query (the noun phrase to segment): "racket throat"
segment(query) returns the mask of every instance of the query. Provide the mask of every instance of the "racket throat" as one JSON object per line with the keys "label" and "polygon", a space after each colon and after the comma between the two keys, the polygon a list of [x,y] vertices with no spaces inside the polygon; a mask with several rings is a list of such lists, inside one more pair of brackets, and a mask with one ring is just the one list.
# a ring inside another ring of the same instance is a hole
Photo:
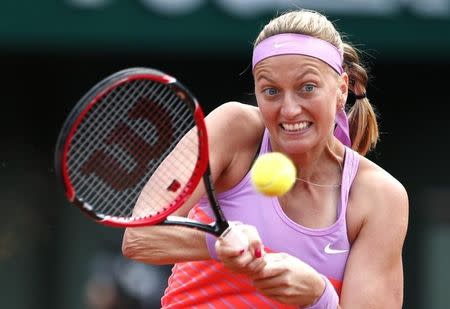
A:
{"label": "racket throat", "polygon": [[203,176],[204,183],[206,190],[207,196],[212,209],[216,218],[216,222],[214,226],[215,230],[215,234],[220,236],[224,231],[228,229],[229,225],[220,207],[217,199],[215,194],[215,190],[212,184],[212,180],[211,175],[209,164],[208,165],[206,171]]}
{"label": "racket throat", "polygon": [[220,236],[222,233],[222,231],[219,231],[217,227],[212,224],[208,225],[196,221],[185,217],[173,216],[168,216],[161,224],[165,225],[186,226],[184,227],[194,228],[198,230],[212,234],[216,236]]}

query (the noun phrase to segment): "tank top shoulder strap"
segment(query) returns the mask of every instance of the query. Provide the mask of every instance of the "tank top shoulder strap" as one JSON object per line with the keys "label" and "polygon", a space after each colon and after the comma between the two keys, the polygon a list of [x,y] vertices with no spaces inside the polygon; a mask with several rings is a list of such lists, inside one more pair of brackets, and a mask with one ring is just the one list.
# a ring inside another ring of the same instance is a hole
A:
{"label": "tank top shoulder strap", "polygon": [[343,170],[342,175],[341,198],[341,210],[345,215],[347,206],[349,193],[354,179],[356,175],[358,169],[359,163],[359,154],[346,146],[345,152],[345,156]]}
{"label": "tank top shoulder strap", "polygon": [[269,131],[265,128],[260,148],[259,155],[265,154],[266,153],[271,152],[271,148],[269,140]]}

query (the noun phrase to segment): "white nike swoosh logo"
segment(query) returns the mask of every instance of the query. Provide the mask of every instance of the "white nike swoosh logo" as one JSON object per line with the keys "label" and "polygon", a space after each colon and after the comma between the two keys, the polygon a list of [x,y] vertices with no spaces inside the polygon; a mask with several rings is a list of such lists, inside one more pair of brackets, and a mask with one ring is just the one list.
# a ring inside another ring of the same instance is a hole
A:
{"label": "white nike swoosh logo", "polygon": [[330,243],[324,248],[324,252],[328,254],[339,254],[344,253],[349,251],[348,249],[344,250],[336,249],[332,249],[331,247],[331,243]]}
{"label": "white nike swoosh logo", "polygon": [[290,42],[286,42],[282,43],[276,43],[274,44],[274,48],[279,48],[284,46],[290,44]]}

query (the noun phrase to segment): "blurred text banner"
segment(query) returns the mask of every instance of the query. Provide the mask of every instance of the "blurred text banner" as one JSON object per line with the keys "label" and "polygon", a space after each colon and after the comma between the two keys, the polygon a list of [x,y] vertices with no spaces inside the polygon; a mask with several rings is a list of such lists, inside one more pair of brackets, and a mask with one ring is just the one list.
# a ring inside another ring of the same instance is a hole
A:
{"label": "blurred text banner", "polygon": [[366,49],[389,55],[450,55],[450,0],[307,0],[303,1],[287,0],[108,0],[44,0],[40,1],[28,0],[4,0],[0,5],[0,49],[59,50],[93,50],[157,52],[213,52],[240,53],[249,51],[253,40],[265,22],[276,13],[297,8],[306,8],[318,10],[330,16],[342,32],[351,34],[348,39]]}

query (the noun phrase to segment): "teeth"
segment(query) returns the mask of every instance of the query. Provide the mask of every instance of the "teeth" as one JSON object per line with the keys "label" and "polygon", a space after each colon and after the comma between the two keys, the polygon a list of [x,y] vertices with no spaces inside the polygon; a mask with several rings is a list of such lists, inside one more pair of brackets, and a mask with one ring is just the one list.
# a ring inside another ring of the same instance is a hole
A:
{"label": "teeth", "polygon": [[310,126],[310,123],[308,122],[298,122],[300,123],[291,124],[283,123],[282,126],[285,130],[290,131],[299,131],[305,129]]}

